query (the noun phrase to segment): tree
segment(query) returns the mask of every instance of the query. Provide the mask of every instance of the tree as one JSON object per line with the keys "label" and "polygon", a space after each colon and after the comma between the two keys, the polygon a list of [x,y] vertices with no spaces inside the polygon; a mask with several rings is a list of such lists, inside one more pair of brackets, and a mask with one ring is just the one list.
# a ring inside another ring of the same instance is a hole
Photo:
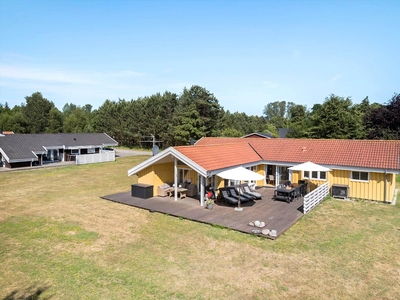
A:
{"label": "tree", "polygon": [[63,108],[64,119],[63,126],[63,131],[72,133],[73,132],[79,133],[86,132],[94,132],[92,121],[92,105],[87,104],[82,107],[78,106],[74,104],[70,104],[66,103]]}
{"label": "tree", "polygon": [[49,118],[50,110],[55,107],[53,103],[42,96],[41,92],[37,92],[29,96],[25,97],[26,103],[23,109],[23,113],[27,122],[28,128],[28,133],[41,133],[45,132],[49,124]]}
{"label": "tree", "polygon": [[292,107],[296,106],[296,104],[292,102],[285,103],[287,102],[285,101],[277,101],[275,102],[269,103],[264,107],[264,111],[263,111],[265,118],[269,123],[275,127],[274,132],[278,132],[279,128],[288,128],[289,126],[289,120],[291,117],[291,111]]}
{"label": "tree", "polygon": [[289,126],[290,130],[288,133],[288,137],[295,138],[300,138],[309,137],[310,133],[308,129],[310,128],[310,123],[308,120],[308,113],[305,106],[301,105],[294,105],[290,107],[290,111]]}
{"label": "tree", "polygon": [[236,129],[231,127],[228,127],[221,131],[221,136],[226,137],[242,137],[244,135],[243,132],[240,131]]}
{"label": "tree", "polygon": [[15,106],[11,111],[8,107],[0,113],[0,128],[7,131],[12,131],[15,133],[26,133],[27,127],[27,122],[23,113],[22,108],[21,106]]}
{"label": "tree", "polygon": [[183,145],[188,144],[191,138],[198,139],[204,136],[218,136],[221,130],[222,109],[214,95],[204,88],[195,85],[188,89],[184,88],[183,92],[179,98],[177,110],[173,119],[174,127],[174,135],[176,144]]}
{"label": "tree", "polygon": [[49,133],[59,133],[63,132],[63,116],[61,112],[55,107],[51,108],[51,109],[49,113],[49,116],[48,127],[46,128],[46,132]]}
{"label": "tree", "polygon": [[278,101],[270,103],[269,103],[264,107],[264,111],[263,112],[265,116],[266,119],[270,121],[272,119],[276,117],[285,118],[286,112],[286,102],[284,101]]}
{"label": "tree", "polygon": [[365,114],[364,119],[368,132],[367,137],[370,139],[377,139],[400,140],[400,94],[395,94],[388,103],[379,107],[372,108],[369,112]]}
{"label": "tree", "polygon": [[94,121],[94,127],[96,132],[105,132],[115,139],[121,144],[125,145],[126,134],[129,127],[126,125],[129,121],[128,115],[129,109],[129,103],[123,99],[119,99],[118,103],[107,99],[99,109],[95,112]]}
{"label": "tree", "polygon": [[347,97],[347,98],[340,97],[333,94],[326,98],[324,103],[311,115],[313,126],[311,130],[311,137],[316,138],[341,139],[355,138],[355,130],[360,125],[357,120],[353,115],[351,98]]}

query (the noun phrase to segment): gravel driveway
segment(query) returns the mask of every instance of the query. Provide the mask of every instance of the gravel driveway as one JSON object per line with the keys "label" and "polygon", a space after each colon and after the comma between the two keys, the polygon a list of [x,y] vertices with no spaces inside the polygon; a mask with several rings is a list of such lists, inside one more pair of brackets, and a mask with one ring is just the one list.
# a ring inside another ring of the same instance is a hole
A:
{"label": "gravel driveway", "polygon": [[123,157],[132,156],[147,155],[152,156],[152,152],[150,151],[133,150],[127,149],[116,149],[116,157]]}

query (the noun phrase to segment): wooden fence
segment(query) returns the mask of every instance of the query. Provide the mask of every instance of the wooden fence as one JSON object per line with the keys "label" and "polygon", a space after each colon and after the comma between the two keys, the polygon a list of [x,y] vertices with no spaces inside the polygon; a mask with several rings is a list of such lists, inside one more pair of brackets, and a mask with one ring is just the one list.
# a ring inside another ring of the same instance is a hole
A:
{"label": "wooden fence", "polygon": [[304,214],[306,214],[319,204],[329,193],[329,182],[327,182],[322,185],[316,188],[316,189],[304,196]]}
{"label": "wooden fence", "polygon": [[76,163],[77,165],[86,164],[96,163],[105,162],[115,161],[115,151],[102,151],[102,152],[95,154],[76,155]]}

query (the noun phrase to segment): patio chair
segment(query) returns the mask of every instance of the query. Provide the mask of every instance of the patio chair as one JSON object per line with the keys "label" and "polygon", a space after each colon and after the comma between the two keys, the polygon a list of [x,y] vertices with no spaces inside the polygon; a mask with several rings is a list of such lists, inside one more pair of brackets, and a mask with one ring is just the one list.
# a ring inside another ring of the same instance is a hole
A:
{"label": "patio chair", "polygon": [[274,175],[268,175],[268,183],[271,184],[273,183],[271,182],[275,183],[275,180]]}
{"label": "patio chair", "polygon": [[250,187],[246,184],[242,184],[241,187],[243,191],[247,194],[253,195],[256,199],[261,199],[262,197],[262,195],[261,194],[250,190]]}
{"label": "patio chair", "polygon": [[301,187],[301,188],[300,192],[302,197],[303,197],[307,194],[307,190],[308,182],[305,182]]}
{"label": "patio chair", "polygon": [[302,196],[301,193],[301,187],[297,187],[299,188],[296,188],[293,194],[293,200],[298,200],[298,198]]}
{"label": "patio chair", "polygon": [[169,184],[165,183],[163,184],[159,186],[158,185],[157,191],[157,195],[161,197],[166,197],[168,194],[169,189],[171,188]]}
{"label": "patio chair", "polygon": [[238,192],[237,192],[235,187],[227,187],[227,189],[231,196],[238,199],[240,198],[240,201],[244,203],[245,202],[246,202],[254,200],[254,197],[245,195],[244,194],[240,195],[239,196]]}
{"label": "patio chair", "polygon": [[226,202],[228,204],[237,205],[239,201],[238,200],[238,199],[231,197],[228,192],[225,188],[220,188],[219,190],[220,194],[220,198]]}

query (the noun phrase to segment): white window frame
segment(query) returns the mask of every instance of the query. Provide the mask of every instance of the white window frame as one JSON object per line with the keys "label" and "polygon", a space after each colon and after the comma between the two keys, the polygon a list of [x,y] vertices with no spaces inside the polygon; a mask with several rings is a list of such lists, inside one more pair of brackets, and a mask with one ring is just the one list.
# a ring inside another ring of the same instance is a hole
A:
{"label": "white window frame", "polygon": [[[311,179],[310,176],[310,171],[303,171],[303,178],[308,178],[306,179],[314,180],[327,181],[327,176],[326,171],[311,171]],[[325,173],[325,178],[321,178],[321,173]],[[316,172],[317,172],[317,177],[313,177],[313,173]],[[304,174],[308,173],[308,175],[307,176]]]}
{"label": "white window frame", "polygon": [[95,154],[95,148],[88,148],[87,151],[88,154]]}
{"label": "white window frame", "polygon": [[[351,175],[350,177],[351,181],[367,182],[371,181],[370,180],[369,172],[357,171],[351,171]],[[366,173],[367,175],[367,179],[361,179],[361,173]],[[359,173],[359,174],[358,178],[354,178],[354,173]]]}
{"label": "white window frame", "polygon": [[79,151],[80,153],[79,149],[71,149],[71,155],[79,155],[80,154]]}
{"label": "white window frame", "polygon": [[186,181],[185,176],[189,173],[191,169],[187,167],[178,167],[178,184],[181,184],[185,182]]}

